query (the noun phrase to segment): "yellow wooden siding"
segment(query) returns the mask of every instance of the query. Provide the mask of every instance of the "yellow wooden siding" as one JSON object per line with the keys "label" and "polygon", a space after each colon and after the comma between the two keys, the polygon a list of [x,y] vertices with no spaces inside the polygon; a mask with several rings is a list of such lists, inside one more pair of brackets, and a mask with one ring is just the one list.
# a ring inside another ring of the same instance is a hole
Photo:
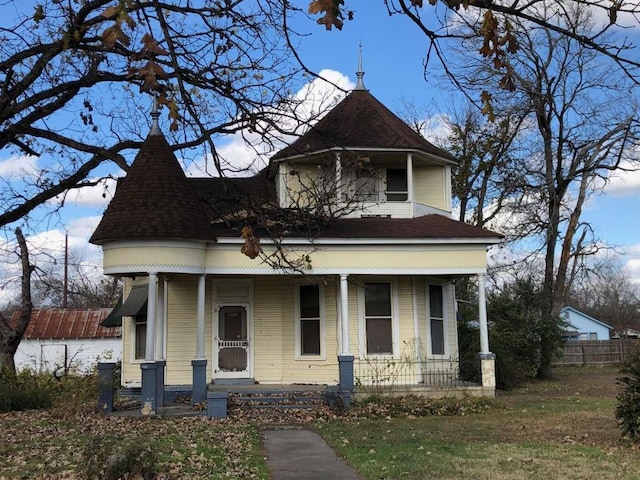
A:
{"label": "yellow wooden siding", "polygon": [[[305,251],[304,248],[295,247],[300,254],[309,254],[313,268],[344,270],[350,270],[356,274],[359,270],[382,269],[396,270],[400,268],[410,270],[429,268],[434,269],[445,269],[449,270],[459,268],[482,269],[486,268],[486,247],[482,245],[455,246],[451,245],[439,245],[410,250],[392,247],[382,250],[374,247],[367,249],[363,247],[358,249],[336,248],[321,248],[317,251]],[[216,269],[236,269],[240,268],[272,270],[272,266],[257,260],[252,260],[239,253],[239,246],[218,246],[207,253],[207,266]],[[268,245],[262,245],[267,254],[270,250]]]}
{"label": "yellow wooden siding", "polygon": [[[338,281],[335,277],[322,278],[324,291],[324,346],[325,358],[295,358],[295,290],[302,280],[281,276],[258,276],[253,281],[252,328],[253,377],[260,383],[313,383],[336,384],[338,380],[339,329],[337,318]],[[168,278],[166,381],[167,385],[189,385],[192,381],[192,361],[195,357],[197,322],[197,275],[173,275]],[[395,285],[398,327],[393,333],[399,332],[397,356],[414,359],[421,347],[422,356],[426,355],[427,330],[426,307],[426,288],[430,281],[428,277],[376,277],[376,279],[393,280]],[[351,353],[358,359],[362,356],[359,347],[360,319],[358,296],[363,282],[374,277],[352,276],[349,281],[349,336]],[[208,361],[207,379],[216,378],[213,369],[213,327],[214,323],[212,279],[208,278],[206,283],[205,340],[205,355]],[[140,362],[132,361],[132,326],[129,318],[125,318],[123,338],[123,378],[125,382],[140,382]],[[457,340],[452,285],[445,285],[447,292],[447,310],[449,350],[452,358],[457,359]],[[417,313],[419,340],[415,337],[414,312]],[[125,293],[130,290],[132,281],[126,280]],[[146,278],[135,282],[146,283]]]}
{"label": "yellow wooden siding", "polygon": [[284,278],[264,277],[256,277],[254,285],[254,332],[253,337],[254,369],[254,378],[261,383],[281,383],[283,374],[283,346],[284,337],[283,316],[286,309],[285,300],[282,295]]}
{"label": "yellow wooden siding", "polygon": [[414,302],[415,302],[417,317],[417,338],[415,342],[415,347],[420,358],[426,357],[427,347],[427,330],[426,307],[426,298],[425,281],[424,277],[412,277],[412,289],[415,294]]}
{"label": "yellow wooden siding", "polygon": [[287,202],[288,206],[296,206],[303,207],[315,203],[316,199],[313,193],[317,187],[315,186],[318,176],[318,167],[314,164],[298,164],[287,167],[289,172],[295,172],[293,175],[289,173],[288,177]]}
{"label": "yellow wooden siding", "polygon": [[414,195],[415,201],[439,209],[446,210],[447,204],[445,200],[445,167],[414,167],[413,171],[414,181]]}
{"label": "yellow wooden siding", "polygon": [[444,287],[447,292],[447,302],[446,304],[448,308],[447,312],[448,332],[448,342],[450,346],[449,357],[453,360],[458,361],[459,359],[457,328],[457,324],[455,298],[455,287],[453,284],[449,284]]}
{"label": "yellow wooden siding", "polygon": [[[193,373],[191,361],[195,359],[197,336],[197,297],[198,275],[180,275],[170,277],[168,285],[168,307],[166,363],[166,380],[168,385],[188,385],[192,383]],[[205,315],[204,350],[207,361],[207,378],[210,379],[212,374],[212,315],[211,282],[206,282],[205,299]]]}
{"label": "yellow wooden siding", "polygon": [[145,245],[125,246],[121,245],[107,246],[103,248],[103,265],[105,269],[114,268],[121,268],[139,265],[167,265],[176,268],[195,268],[202,267],[205,261],[206,248],[202,242],[176,242],[174,246],[168,241],[169,245],[149,244]]}

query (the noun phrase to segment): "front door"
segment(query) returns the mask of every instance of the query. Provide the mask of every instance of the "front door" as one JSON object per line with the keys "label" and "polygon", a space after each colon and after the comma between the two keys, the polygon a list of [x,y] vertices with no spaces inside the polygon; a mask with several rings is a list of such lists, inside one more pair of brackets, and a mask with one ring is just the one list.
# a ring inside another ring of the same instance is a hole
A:
{"label": "front door", "polygon": [[217,370],[214,375],[218,378],[250,378],[249,368],[250,362],[250,348],[248,330],[248,305],[220,305],[217,310],[217,336],[215,340],[217,344]]}

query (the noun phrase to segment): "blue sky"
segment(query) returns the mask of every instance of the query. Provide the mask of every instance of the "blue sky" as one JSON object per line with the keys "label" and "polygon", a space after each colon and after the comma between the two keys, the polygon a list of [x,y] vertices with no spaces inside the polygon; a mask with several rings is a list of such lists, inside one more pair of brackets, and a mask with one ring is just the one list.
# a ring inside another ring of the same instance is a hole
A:
{"label": "blue sky", "polygon": [[[435,115],[439,109],[462,96],[451,84],[439,78],[435,61],[426,81],[424,77],[423,61],[428,44],[423,34],[405,19],[388,16],[382,1],[362,0],[349,0],[349,6],[355,10],[355,20],[345,23],[344,29],[328,31],[311,23],[301,23],[302,29],[312,34],[300,39],[299,53],[308,67],[317,72],[328,69],[332,79],[347,88],[355,82],[359,46],[362,42],[364,78],[366,87],[383,103],[398,114],[403,109],[403,99],[421,107]],[[611,182],[603,194],[599,194],[590,199],[584,211],[583,219],[592,224],[599,238],[605,243],[619,247],[626,252],[625,258],[632,270],[635,278],[640,282],[640,224],[637,213],[640,209],[640,173],[623,174]],[[50,248],[53,256],[61,257],[65,229],[69,232],[71,248],[80,252],[88,267],[99,269],[100,249],[89,245],[87,241],[106,205],[101,189],[95,189],[73,202],[68,202],[62,213],[62,225],[46,222],[40,223],[40,233],[32,238],[32,243]],[[0,151],[0,177],[9,178],[15,171],[17,162],[24,169],[25,159],[9,158],[6,152]],[[0,8],[0,15],[4,15],[13,5],[2,4]],[[3,302],[3,293],[0,289],[0,307]],[[306,5],[308,0],[299,0],[300,5]],[[428,6],[423,10],[428,13]]]}

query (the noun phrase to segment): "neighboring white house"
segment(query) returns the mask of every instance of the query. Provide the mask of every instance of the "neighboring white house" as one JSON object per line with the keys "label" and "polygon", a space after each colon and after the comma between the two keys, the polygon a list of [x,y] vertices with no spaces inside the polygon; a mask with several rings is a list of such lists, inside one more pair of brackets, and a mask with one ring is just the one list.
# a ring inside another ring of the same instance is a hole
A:
{"label": "neighboring white house", "polygon": [[560,315],[566,323],[564,336],[567,340],[574,341],[601,340],[608,340],[611,338],[612,328],[611,326],[571,307],[564,307],[561,311]]}
{"label": "neighboring white house", "polygon": [[[39,372],[61,373],[72,370],[84,373],[94,367],[99,360],[117,361],[121,359],[122,355],[121,326],[108,328],[100,325],[113,309],[109,308],[79,309],[42,309],[33,311],[29,325],[14,357],[17,370],[30,369]],[[19,310],[13,313],[10,324],[15,327],[21,313]]]}
{"label": "neighboring white house", "polygon": [[636,339],[640,339],[640,331],[637,330],[632,328],[626,328],[621,332],[622,334],[618,333],[618,332],[612,335],[612,339],[617,339],[621,337],[623,338]]}

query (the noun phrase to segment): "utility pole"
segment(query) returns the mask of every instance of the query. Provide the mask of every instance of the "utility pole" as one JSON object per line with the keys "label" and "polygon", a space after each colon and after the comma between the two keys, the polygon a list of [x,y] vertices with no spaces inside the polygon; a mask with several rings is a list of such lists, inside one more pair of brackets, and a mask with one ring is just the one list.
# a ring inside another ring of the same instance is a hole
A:
{"label": "utility pole", "polygon": [[67,301],[68,279],[68,233],[65,233],[65,241],[64,264],[64,270],[63,293],[63,308],[66,309],[67,307]]}

